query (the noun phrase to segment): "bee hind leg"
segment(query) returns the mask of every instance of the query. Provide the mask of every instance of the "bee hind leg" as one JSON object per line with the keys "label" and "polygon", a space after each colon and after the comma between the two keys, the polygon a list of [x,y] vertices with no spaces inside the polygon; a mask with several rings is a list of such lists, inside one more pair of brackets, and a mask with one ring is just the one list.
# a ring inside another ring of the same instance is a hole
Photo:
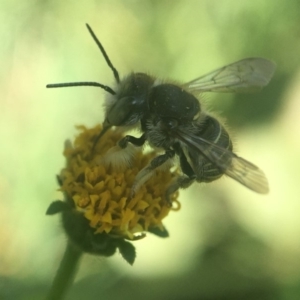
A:
{"label": "bee hind leg", "polygon": [[176,192],[181,188],[184,189],[189,187],[196,179],[196,175],[190,164],[187,159],[179,143],[175,143],[173,147],[179,157],[180,161],[180,166],[183,173],[183,175],[176,177],[173,181],[168,188],[166,192],[166,197],[167,201],[170,205],[172,204],[171,195]]}
{"label": "bee hind leg", "polygon": [[190,185],[194,183],[196,176],[189,177],[185,175],[183,175],[175,178],[172,183],[168,186],[165,196],[166,194],[166,199],[169,205],[171,206],[172,204],[172,200],[171,196],[180,189],[184,189],[189,187]]}

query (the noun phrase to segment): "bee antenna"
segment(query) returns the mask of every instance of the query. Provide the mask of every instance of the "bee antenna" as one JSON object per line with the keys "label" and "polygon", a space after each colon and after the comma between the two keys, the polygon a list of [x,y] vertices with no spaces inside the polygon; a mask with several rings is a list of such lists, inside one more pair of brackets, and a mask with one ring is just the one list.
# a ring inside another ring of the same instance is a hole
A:
{"label": "bee antenna", "polygon": [[68,87],[85,86],[90,86],[99,87],[103,89],[113,95],[117,94],[116,93],[113,89],[108,86],[95,82],[70,82],[68,83],[62,83],[50,84],[46,85],[46,88],[55,88]]}
{"label": "bee antenna", "polygon": [[100,42],[91,28],[88,24],[86,24],[87,28],[91,35],[94,40],[99,48],[106,61],[108,65],[111,69],[113,72],[115,78],[118,84],[119,83],[120,83],[119,73],[118,72],[111,62],[104,48]]}

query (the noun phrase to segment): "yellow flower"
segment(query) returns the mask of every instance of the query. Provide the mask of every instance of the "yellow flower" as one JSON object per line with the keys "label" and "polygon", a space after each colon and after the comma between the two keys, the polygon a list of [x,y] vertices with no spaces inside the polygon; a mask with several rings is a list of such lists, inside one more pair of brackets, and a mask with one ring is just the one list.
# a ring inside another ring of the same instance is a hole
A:
{"label": "yellow flower", "polygon": [[[125,259],[131,263],[131,258],[127,259],[124,249],[130,247],[124,239],[131,240],[136,240],[144,237],[147,231],[154,233],[159,236],[165,237],[169,235],[161,222],[169,214],[170,210],[177,210],[181,207],[177,199],[177,192],[172,197],[172,206],[165,197],[167,188],[176,175],[176,172],[164,171],[159,170],[132,195],[132,186],[135,178],[139,171],[147,165],[156,154],[155,152],[145,153],[141,147],[130,146],[135,149],[129,163],[122,162],[118,169],[118,163],[113,163],[124,150],[115,145],[124,136],[116,130],[110,130],[104,135],[93,150],[94,140],[101,130],[101,125],[91,129],[79,125],[80,133],[73,143],[66,141],[64,153],[67,162],[65,167],[58,177],[61,186],[60,190],[65,194],[65,202],[57,201],[51,204],[46,214],[52,214],[58,212],[63,212],[63,224],[69,237],[84,251],[104,255],[112,255],[117,247]],[[110,157],[107,161],[108,155],[114,153]]]}

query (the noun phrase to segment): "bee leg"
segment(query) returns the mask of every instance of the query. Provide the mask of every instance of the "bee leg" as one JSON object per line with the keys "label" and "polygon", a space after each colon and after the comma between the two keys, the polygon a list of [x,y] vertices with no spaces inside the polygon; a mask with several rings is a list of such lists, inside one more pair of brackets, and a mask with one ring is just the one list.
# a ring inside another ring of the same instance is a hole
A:
{"label": "bee leg", "polygon": [[130,197],[132,198],[141,186],[142,185],[149,179],[154,175],[156,169],[163,165],[165,163],[170,159],[174,157],[175,153],[175,151],[170,149],[171,150],[166,150],[165,154],[160,155],[152,159],[152,160],[149,165],[145,167],[136,175],[131,191]]}
{"label": "bee leg", "polygon": [[180,189],[182,188],[183,189],[187,188],[193,183],[194,183],[196,175],[189,177],[185,175],[183,175],[175,178],[173,182],[171,183],[167,189],[166,194],[165,193],[167,201],[170,206],[172,205],[172,200],[171,196]]}
{"label": "bee leg", "polygon": [[145,143],[146,139],[146,134],[144,133],[141,137],[137,138],[129,135],[127,135],[118,142],[119,147],[123,149],[125,149],[129,143],[133,144],[135,146],[141,146]]}
{"label": "bee leg", "polygon": [[180,165],[181,169],[184,174],[185,175],[179,176],[171,183],[166,192],[166,198],[169,204],[171,205],[172,201],[171,200],[171,195],[177,191],[181,188],[186,188],[190,186],[195,180],[196,179],[196,175],[194,171],[188,161],[179,143],[175,143],[173,147],[179,157],[180,161]]}
{"label": "bee leg", "polygon": [[118,145],[113,147],[108,150],[105,155],[101,157],[97,160],[97,164],[111,165],[112,169],[117,172],[120,172],[131,166],[132,159],[134,158],[138,151],[142,151],[136,147],[141,146],[146,142],[145,133],[139,138],[127,135],[118,142]]}

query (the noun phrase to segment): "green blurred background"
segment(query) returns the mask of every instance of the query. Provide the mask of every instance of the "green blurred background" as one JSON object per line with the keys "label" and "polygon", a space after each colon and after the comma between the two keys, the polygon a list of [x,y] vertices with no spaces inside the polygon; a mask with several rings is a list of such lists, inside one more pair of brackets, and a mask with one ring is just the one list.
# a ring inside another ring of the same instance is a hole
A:
{"label": "green blurred background", "polygon": [[246,57],[259,56],[271,59],[277,63],[276,73],[268,87],[256,95],[207,94],[203,97],[208,106],[225,118],[235,137],[238,153],[262,168],[268,177],[271,191],[267,196],[258,195],[227,178],[205,185],[196,184],[181,193],[182,210],[170,214],[165,223],[171,237],[163,240],[149,234],[145,239],[135,242],[138,257],[132,268],[118,254],[108,259],[85,255],[68,299],[263,299],[300,299],[300,194],[299,190],[300,150],[299,132],[300,122],[300,0],[263,0],[243,1],[239,0],[139,1],[130,0],[98,1],[32,1],[1,0],[0,55],[1,90],[0,135],[0,299],[42,299],[49,287],[63,253],[66,239],[60,227],[59,217],[44,216],[50,201],[63,197],[57,191],[55,176],[65,163],[62,154],[64,140],[77,134],[74,125],[81,124],[92,126],[103,120],[103,90],[90,87],[48,90],[44,87],[48,83],[75,81],[96,81],[110,85],[114,77],[85,27],[85,23],[89,23],[105,47],[112,61],[122,76],[131,71],[145,71],[160,77],[186,82],[223,65]]}

